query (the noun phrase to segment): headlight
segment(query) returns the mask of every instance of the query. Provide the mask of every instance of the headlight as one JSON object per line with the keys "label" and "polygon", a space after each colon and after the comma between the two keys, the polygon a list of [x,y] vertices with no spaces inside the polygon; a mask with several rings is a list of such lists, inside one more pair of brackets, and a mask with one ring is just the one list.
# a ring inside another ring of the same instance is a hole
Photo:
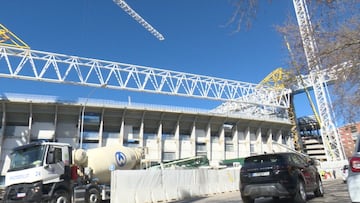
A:
{"label": "headlight", "polygon": [[34,194],[41,193],[42,189],[42,186],[40,182],[38,182],[34,184],[33,185],[30,190],[32,194]]}
{"label": "headlight", "polygon": [[32,191],[32,193],[37,193],[41,191],[41,187],[39,186],[35,186],[31,189]]}

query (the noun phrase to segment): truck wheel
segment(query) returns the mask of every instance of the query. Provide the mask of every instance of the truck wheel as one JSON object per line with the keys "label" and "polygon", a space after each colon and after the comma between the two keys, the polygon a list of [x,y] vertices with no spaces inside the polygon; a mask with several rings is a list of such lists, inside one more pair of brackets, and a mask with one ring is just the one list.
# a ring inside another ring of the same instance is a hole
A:
{"label": "truck wheel", "polygon": [[323,197],[324,195],[324,189],[322,183],[322,182],[319,177],[317,180],[317,187],[314,192],[315,196],[318,197]]}
{"label": "truck wheel", "polygon": [[243,203],[254,203],[254,199],[249,196],[241,196]]}
{"label": "truck wheel", "polygon": [[70,203],[70,199],[68,194],[66,190],[64,190],[60,189],[60,190],[55,191],[53,200],[50,202],[55,203]]}
{"label": "truck wheel", "polygon": [[100,193],[96,188],[90,188],[88,191],[88,192],[86,196],[86,202],[91,203],[100,203],[101,200]]}
{"label": "truck wheel", "polygon": [[306,203],[307,196],[306,193],[304,183],[302,180],[298,180],[298,183],[296,191],[292,198],[293,202],[296,203]]}

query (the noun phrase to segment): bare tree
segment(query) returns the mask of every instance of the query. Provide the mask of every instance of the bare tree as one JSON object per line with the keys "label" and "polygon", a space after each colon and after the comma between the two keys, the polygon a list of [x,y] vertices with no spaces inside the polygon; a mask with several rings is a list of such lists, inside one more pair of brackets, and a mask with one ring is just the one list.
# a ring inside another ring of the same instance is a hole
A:
{"label": "bare tree", "polygon": [[238,32],[244,28],[241,27],[245,26],[248,30],[251,26],[253,21],[256,17],[257,12],[259,4],[258,5],[258,0],[232,0],[231,3],[234,8],[232,15],[227,24],[227,26],[232,25],[236,26],[234,32]]}
{"label": "bare tree", "polygon": [[[345,123],[355,122],[360,120],[360,27],[360,0],[308,0],[307,4],[314,33],[308,33],[312,34],[316,42],[318,49],[315,58],[320,65],[320,68],[327,71],[335,71],[338,79],[333,82],[330,89],[334,108],[338,116],[342,117]],[[291,71],[293,75],[304,74],[308,74],[309,70],[304,53],[304,49],[300,35],[299,29],[294,15],[291,15],[283,25],[277,26],[277,29],[281,35],[285,36],[293,53],[293,57],[289,57],[288,62]],[[246,24],[254,18],[255,13],[249,12],[252,7],[248,7],[248,9],[235,7],[235,12],[240,19],[230,21],[233,23],[238,23],[243,24],[245,19]],[[237,0],[239,3],[235,6],[243,6],[250,5],[254,6],[254,11],[256,11],[258,6],[257,0]],[[236,26],[240,28],[241,24]]]}
{"label": "bare tree", "polygon": [[[316,42],[318,49],[315,54],[315,58],[323,70],[336,72],[337,77],[330,89],[333,96],[333,106],[336,111],[336,115],[341,116],[346,123],[359,121],[360,117],[360,38],[360,15],[358,11],[360,7],[360,0],[335,1],[337,0],[319,1],[308,1],[309,14],[314,32],[308,34],[312,34]],[[294,51],[295,57],[289,60],[291,70],[295,72],[299,71],[304,74],[310,73],[306,62],[303,49],[303,45],[293,19],[289,19],[287,23],[277,28],[279,32],[292,40],[288,40]],[[298,65],[295,68],[294,64]]]}

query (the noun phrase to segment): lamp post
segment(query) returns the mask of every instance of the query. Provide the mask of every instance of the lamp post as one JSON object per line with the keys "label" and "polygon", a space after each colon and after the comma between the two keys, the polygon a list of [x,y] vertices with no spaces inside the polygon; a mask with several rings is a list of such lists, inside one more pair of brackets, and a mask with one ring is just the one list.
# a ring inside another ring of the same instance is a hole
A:
{"label": "lamp post", "polygon": [[[97,90],[96,86],[94,89],[89,92],[86,98],[85,102],[82,107],[81,116],[80,133],[80,149],[84,148],[83,147],[83,143],[84,129],[84,120],[85,108],[89,100],[89,97]],[[103,84],[99,87],[103,88],[106,87],[107,84]]]}

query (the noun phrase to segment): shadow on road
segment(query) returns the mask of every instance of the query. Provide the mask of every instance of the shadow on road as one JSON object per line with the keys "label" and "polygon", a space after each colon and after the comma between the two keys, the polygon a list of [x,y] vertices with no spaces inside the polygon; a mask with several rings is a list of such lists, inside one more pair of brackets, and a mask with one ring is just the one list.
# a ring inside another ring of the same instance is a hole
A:
{"label": "shadow on road", "polygon": [[[308,193],[307,203],[351,203],[348,193],[347,189],[347,185],[345,184],[340,180],[331,180],[323,181],[324,189],[324,197],[317,197],[312,193]],[[212,196],[208,196],[189,198],[182,200],[175,200],[170,203],[239,203],[243,201],[241,201],[240,192],[235,192],[233,193],[229,193],[219,194]],[[275,200],[271,198],[258,198],[254,203],[293,203],[289,198],[282,198],[278,200]]]}
{"label": "shadow on road", "polygon": [[196,198],[186,199],[175,201],[171,201],[171,203],[193,203],[206,198],[207,197],[194,197]]}

